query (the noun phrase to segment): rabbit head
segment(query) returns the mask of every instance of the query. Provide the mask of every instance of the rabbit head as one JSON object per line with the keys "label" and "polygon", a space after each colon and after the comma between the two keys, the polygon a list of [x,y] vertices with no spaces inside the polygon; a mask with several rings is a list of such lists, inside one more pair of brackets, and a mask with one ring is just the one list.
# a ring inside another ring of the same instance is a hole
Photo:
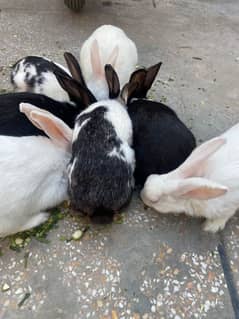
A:
{"label": "rabbit head", "polygon": [[217,137],[201,145],[195,149],[184,163],[177,169],[167,174],[159,175],[152,175],[148,177],[141,193],[141,197],[145,204],[156,209],[158,211],[164,213],[189,211],[187,206],[190,201],[198,200],[197,201],[212,199],[223,195],[229,190],[225,186],[210,180],[204,176],[204,168],[209,158],[220,148],[225,144],[225,139],[222,137]]}
{"label": "rabbit head", "polygon": [[147,69],[143,68],[139,69],[135,71],[131,74],[129,82],[124,86],[121,93],[121,97],[126,104],[129,104],[131,100],[135,98],[138,99],[143,99],[147,97],[147,94],[151,87],[157,75],[162,64],[162,62],[159,62],[159,63],[152,66]]}
{"label": "rabbit head", "polygon": [[135,68],[138,60],[137,49],[133,41],[129,39],[122,29],[111,25],[103,25],[95,30],[89,38],[83,43],[80,54],[80,59],[82,70],[89,88],[99,101],[107,98],[108,88],[105,78],[104,67],[107,64],[111,64],[117,72],[119,78],[120,86],[124,85]]}

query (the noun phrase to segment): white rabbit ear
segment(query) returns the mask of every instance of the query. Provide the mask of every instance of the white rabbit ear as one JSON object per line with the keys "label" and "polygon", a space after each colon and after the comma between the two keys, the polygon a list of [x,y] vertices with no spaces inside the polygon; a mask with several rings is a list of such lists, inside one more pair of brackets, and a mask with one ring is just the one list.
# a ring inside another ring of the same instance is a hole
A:
{"label": "white rabbit ear", "polygon": [[38,123],[33,121],[34,120],[32,120],[30,115],[32,111],[38,111],[47,113],[51,114],[48,111],[41,109],[29,103],[20,103],[19,107],[20,111],[21,112],[25,114],[26,116],[34,125],[35,126],[39,129],[41,130],[42,129]]}
{"label": "white rabbit ear", "polygon": [[207,160],[211,156],[226,143],[226,138],[222,137],[216,137],[204,143],[195,149],[184,163],[177,169],[173,172],[179,174],[180,176],[184,178],[192,176],[201,176],[203,175],[204,165]]}
{"label": "white rabbit ear", "polygon": [[91,63],[93,72],[96,76],[100,77],[104,76],[104,70],[101,61],[99,48],[98,41],[95,39],[92,44],[91,47]]}
{"label": "white rabbit ear", "polygon": [[224,195],[228,190],[228,188],[220,184],[211,181],[205,178],[189,178],[179,182],[176,188],[169,194],[167,195],[172,195],[178,197],[190,199],[208,200],[209,199],[218,197]]}
{"label": "white rabbit ear", "polygon": [[119,53],[119,49],[118,45],[116,46],[115,47],[111,53],[107,61],[107,64],[109,64],[113,66],[113,68],[115,68],[117,60]]}
{"label": "white rabbit ear", "polygon": [[56,117],[49,112],[38,108],[32,105],[24,103],[21,103],[20,108],[21,112],[25,113],[31,122],[38,128],[42,130],[47,134],[54,144],[59,146],[64,149],[68,150],[71,148],[72,138],[72,133],[73,135],[72,129],[67,126],[62,120]]}

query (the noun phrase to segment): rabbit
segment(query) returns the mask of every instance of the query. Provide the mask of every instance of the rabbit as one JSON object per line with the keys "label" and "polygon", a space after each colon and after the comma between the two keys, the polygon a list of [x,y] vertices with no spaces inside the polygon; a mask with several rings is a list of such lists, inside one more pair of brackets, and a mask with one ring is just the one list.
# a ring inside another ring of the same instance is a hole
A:
{"label": "rabbit", "polygon": [[160,68],[162,63],[159,63],[146,69],[138,69],[132,74],[129,81],[122,90],[121,97],[126,104],[133,126],[133,147],[135,151],[136,165],[134,177],[136,185],[139,187],[143,186],[147,177],[152,174],[161,174],[166,173],[178,167],[189,155],[196,146],[196,142],[192,133],[179,118],[175,112],[169,107],[159,102],[148,100],[146,97],[148,91],[151,87]]}
{"label": "rabbit", "polygon": [[89,216],[111,216],[127,204],[130,199],[134,187],[133,172],[135,163],[134,152],[131,147],[132,141],[132,125],[125,106],[116,100],[120,92],[120,84],[116,73],[111,65],[106,65],[105,70],[110,99],[97,102],[92,93],[75,80],[70,78],[59,77],[60,83],[65,87],[74,87],[82,96],[82,100],[85,108],[76,119],[73,132],[72,149],[72,156],[68,167],[69,175],[69,194],[71,202],[73,208],[80,211]]}
{"label": "rabbit", "polygon": [[[60,102],[70,102],[70,98],[66,91],[62,89],[57,80],[53,72],[52,61],[46,58],[37,56],[28,56],[23,58],[16,62],[12,68],[11,73],[11,82],[16,92],[29,92],[42,94],[47,96]],[[60,68],[65,72],[70,75],[69,70],[60,64],[54,63],[56,67]]]}
{"label": "rabbit", "polygon": [[102,25],[94,31],[88,39],[84,42],[80,51],[80,63],[85,80],[88,87],[97,100],[108,99],[108,86],[105,77],[104,66],[107,64],[111,64],[117,72],[121,87],[128,81],[130,74],[134,71],[138,61],[137,49],[133,41],[127,37],[123,30],[112,25]]}
{"label": "rabbit", "polygon": [[[22,102],[29,103],[46,110],[63,120],[67,125],[73,128],[74,126],[75,119],[80,112],[84,110],[81,97],[77,91],[72,88],[64,88],[64,89],[74,103],[70,102],[60,102],[52,99],[44,95],[27,92],[11,93],[0,95],[0,135],[17,136],[45,135],[45,132],[34,126],[19,110],[19,104]],[[71,73],[76,81],[80,82],[82,86],[85,86],[84,80],[81,73],[80,67],[73,55],[66,52],[64,55]],[[62,76],[71,78],[67,73],[52,64],[52,68],[53,72],[57,73],[59,78]]]}
{"label": "rabbit", "polygon": [[145,204],[160,212],[165,213],[174,212],[179,213],[184,212],[191,216],[207,218],[204,225],[204,231],[215,232],[224,229],[227,222],[234,214],[239,206],[239,146],[238,142],[239,128],[239,124],[237,124],[218,137],[212,139],[204,143],[197,147],[183,164],[176,169],[166,174],[158,175],[154,174],[148,177],[141,193],[141,197]]}
{"label": "rabbit", "polygon": [[46,135],[50,138],[39,136],[23,136],[25,137],[0,136],[0,167],[2,171],[0,185],[0,237],[2,237],[32,228],[44,222],[48,219],[49,215],[46,210],[59,204],[68,198],[68,187],[67,166],[71,157],[71,151],[72,131],[63,121],[46,111],[35,107],[29,104],[20,103],[20,111],[28,117],[30,121],[40,129],[44,130]]}

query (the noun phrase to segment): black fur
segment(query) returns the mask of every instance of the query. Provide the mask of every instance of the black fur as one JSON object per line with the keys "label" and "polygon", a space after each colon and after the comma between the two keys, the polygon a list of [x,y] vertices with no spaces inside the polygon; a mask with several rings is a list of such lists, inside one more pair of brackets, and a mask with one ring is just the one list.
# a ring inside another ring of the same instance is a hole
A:
{"label": "black fur", "polygon": [[108,85],[109,91],[109,98],[112,99],[116,98],[119,96],[120,92],[120,85],[119,81],[118,76],[113,67],[109,64],[105,65],[105,72],[106,80]]}
{"label": "black fur", "polygon": [[82,86],[86,88],[87,87],[82,73],[81,68],[78,62],[74,56],[69,52],[65,52],[64,55],[65,60],[73,78],[79,82]]}
{"label": "black fur", "polygon": [[148,176],[152,174],[163,174],[175,169],[181,164],[182,164],[196,146],[196,142],[192,133],[178,117],[175,112],[164,104],[143,99],[138,99],[128,104],[128,112],[133,124],[133,147],[135,151],[136,162],[135,177],[136,184],[143,185]]}
{"label": "black fur", "polygon": [[162,64],[161,62],[146,69],[139,69],[132,73],[130,80],[122,89],[121,96],[127,105],[129,115],[132,121],[133,127],[133,145],[135,152],[136,165],[135,174],[135,179],[136,185],[143,186],[148,176],[152,174],[163,174],[177,168],[189,155],[196,146],[196,142],[192,133],[178,117],[176,113],[170,108],[162,103],[150,101],[146,99],[147,94],[153,83]]}
{"label": "black fur", "polygon": [[[28,86],[28,90],[33,90],[36,85],[36,84],[40,84],[43,83],[44,79],[43,74],[44,72],[51,71],[52,73],[52,65],[50,61],[41,57],[33,56],[28,56],[16,62],[12,69],[11,76],[11,82],[14,86],[15,85],[14,80],[14,76],[19,70],[20,62],[24,60],[24,72],[26,73],[25,82]],[[34,76],[30,76],[30,73],[27,71],[29,67],[31,67],[32,64],[35,67],[36,71],[36,75]]]}
{"label": "black fur", "polygon": [[89,113],[80,115],[76,121],[77,125],[81,125],[85,120],[90,119],[81,129],[77,139],[73,144],[71,165],[76,158],[76,163],[72,172],[69,190],[73,206],[74,207],[90,215],[107,215],[117,211],[128,202],[131,196],[133,188],[133,174],[132,167],[124,159],[124,154],[121,152],[122,159],[115,156],[109,156],[115,147],[118,152],[123,142],[118,138],[112,124],[103,117],[107,111],[106,107],[102,106],[97,108]]}
{"label": "black fur", "polygon": [[26,116],[19,111],[19,104],[23,102],[33,104],[33,105],[46,110],[63,120],[67,124],[72,128],[74,127],[74,123],[75,119],[80,112],[84,109],[81,104],[77,104],[77,106],[67,103],[58,102],[50,98],[40,94],[28,93],[22,92],[24,93],[12,93],[0,95],[0,135],[17,136],[44,135],[46,134],[37,128],[28,120]]}
{"label": "black fur", "polygon": [[[44,83],[45,79],[45,72],[52,72],[53,74],[56,72],[62,76],[69,77],[70,77],[68,73],[66,72],[60,67],[53,62],[46,59],[42,57],[34,56],[28,56],[16,62],[12,68],[10,78],[12,85],[16,90],[17,86],[14,80],[15,75],[19,72],[20,62],[23,61],[25,77],[24,81],[27,86],[27,92],[31,92],[34,93],[35,88],[40,85]],[[34,66],[36,71],[36,75],[32,76],[32,74],[27,70],[32,66]],[[68,93],[69,97],[72,102],[77,103],[79,102],[74,96]],[[78,64],[78,69],[72,74],[76,75],[79,71],[83,79],[80,68]],[[74,72],[74,70],[72,67],[72,71]]]}

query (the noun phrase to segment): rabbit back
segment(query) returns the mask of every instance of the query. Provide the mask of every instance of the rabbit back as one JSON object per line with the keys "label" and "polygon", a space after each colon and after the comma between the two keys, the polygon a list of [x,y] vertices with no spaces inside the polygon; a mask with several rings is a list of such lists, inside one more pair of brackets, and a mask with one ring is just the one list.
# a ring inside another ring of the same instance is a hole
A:
{"label": "rabbit back", "polygon": [[[11,73],[11,82],[13,86],[17,92],[30,92],[34,93],[43,94],[55,100],[65,102],[69,102],[70,100],[69,96],[66,91],[63,90],[57,80],[53,72],[52,66],[52,62],[46,58],[35,56],[27,56],[16,63],[13,67]],[[66,68],[56,62],[55,65],[69,74],[69,72]]]}
{"label": "rabbit back", "polygon": [[[97,85],[101,85],[103,90],[103,91],[107,90],[107,86],[105,82],[95,76],[92,68],[91,57],[91,49],[93,43],[96,39],[99,46],[99,50],[101,62],[102,72],[105,65],[109,63],[112,63],[109,59],[114,49],[118,47],[118,54],[114,65],[113,65],[118,75],[121,87],[128,81],[130,74],[134,71],[138,61],[137,49],[133,41],[128,38],[124,31],[117,27],[110,25],[103,25],[94,31],[90,37],[85,41],[81,49],[80,54],[80,60],[83,74],[88,85],[97,98],[98,97],[95,92]],[[102,97],[107,97],[107,91]],[[98,95],[101,97],[100,92]]]}
{"label": "rabbit back", "polygon": [[68,153],[53,145],[48,138],[39,136],[17,138],[13,137],[0,136],[0,166],[2,171],[0,185],[0,236],[5,236],[26,229],[26,225],[33,217],[47,209],[56,206],[67,198],[67,182],[66,167],[70,157]]}
{"label": "rabbit back", "polygon": [[135,152],[136,161],[135,178],[136,184],[143,185],[147,177],[152,174],[164,174],[178,167],[189,155],[195,147],[196,145],[195,139],[192,133],[178,117],[172,109],[161,103],[151,101],[143,99],[137,99],[129,104],[128,111],[133,124],[133,145]]}
{"label": "rabbit back", "polygon": [[[92,214],[98,210],[109,211],[116,211],[129,201],[132,192],[133,186],[134,153],[127,141],[129,137],[130,133],[117,134],[118,130],[118,121],[114,126],[115,110],[118,107],[123,110],[123,106],[117,106],[117,102],[110,101],[111,108],[105,101],[102,104],[96,103],[80,114],[76,121],[77,138],[73,139],[71,167],[73,172],[70,176],[70,192],[72,196],[73,206],[82,211]],[[128,126],[132,129],[130,120],[127,117]]]}
{"label": "rabbit back", "polygon": [[12,93],[0,95],[0,135],[18,136],[39,135],[46,135],[43,131],[34,126],[24,115],[20,113],[19,108],[19,104],[23,102],[32,104],[38,107],[46,110],[50,112],[61,119],[73,129],[75,119],[81,110],[76,106],[72,104],[68,103],[59,102],[44,95],[25,92],[21,93]]}

